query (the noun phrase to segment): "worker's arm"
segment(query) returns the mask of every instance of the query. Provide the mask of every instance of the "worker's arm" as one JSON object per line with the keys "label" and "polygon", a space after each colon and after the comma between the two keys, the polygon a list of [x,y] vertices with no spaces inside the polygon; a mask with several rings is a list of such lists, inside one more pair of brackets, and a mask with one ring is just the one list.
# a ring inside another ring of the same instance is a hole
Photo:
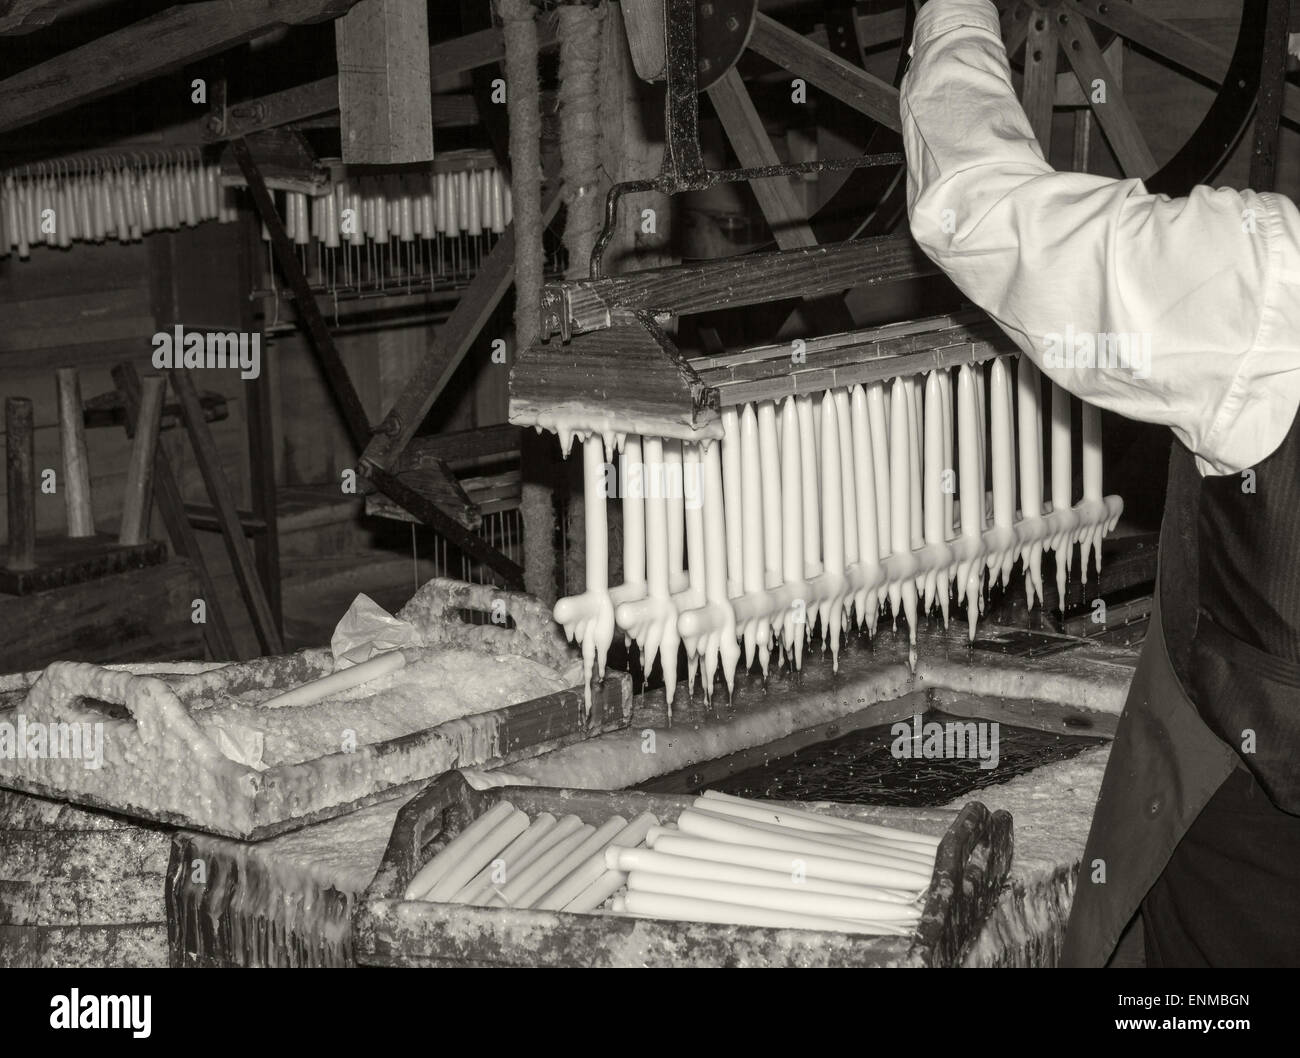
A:
{"label": "worker's arm", "polygon": [[[1283,196],[1198,187],[1183,200],[1148,194],[1139,180],[1056,172],[1045,162],[1011,82],[995,6],[987,0],[931,0],[918,15],[911,64],[902,88],[901,108],[908,167],[908,201],[912,234],[923,249],[1051,378],[1082,398],[1135,419],[1169,425],[1193,452],[1203,473],[1232,473],[1258,462],[1281,443],[1300,403],[1300,213]],[[1129,366],[1061,366],[1100,344],[1108,362],[1124,342],[1116,335],[1131,335]]]}

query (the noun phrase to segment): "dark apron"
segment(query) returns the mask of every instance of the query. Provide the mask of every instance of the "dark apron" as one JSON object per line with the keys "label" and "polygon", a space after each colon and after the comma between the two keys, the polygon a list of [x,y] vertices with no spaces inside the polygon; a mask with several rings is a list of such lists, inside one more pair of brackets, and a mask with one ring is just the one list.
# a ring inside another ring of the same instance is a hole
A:
{"label": "dark apron", "polygon": [[1159,549],[1159,572],[1150,626],[1111,751],[1081,866],[1075,899],[1060,961],[1065,966],[1104,966],[1184,834],[1241,759],[1209,729],[1186,692],[1197,612],[1197,521],[1200,481],[1191,453],[1175,439],[1170,456],[1169,483]]}

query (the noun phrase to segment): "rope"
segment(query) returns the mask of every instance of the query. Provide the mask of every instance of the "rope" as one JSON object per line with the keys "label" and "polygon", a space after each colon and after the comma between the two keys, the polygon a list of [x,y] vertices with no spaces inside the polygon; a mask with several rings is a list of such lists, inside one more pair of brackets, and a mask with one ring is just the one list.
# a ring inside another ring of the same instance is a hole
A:
{"label": "rope", "polygon": [[607,10],[604,4],[594,9],[581,4],[559,8],[560,67],[559,79],[560,146],[566,214],[564,240],[568,255],[568,278],[581,278],[588,274],[590,257],[602,222],[601,199],[599,193],[599,133],[598,118],[601,27]]}

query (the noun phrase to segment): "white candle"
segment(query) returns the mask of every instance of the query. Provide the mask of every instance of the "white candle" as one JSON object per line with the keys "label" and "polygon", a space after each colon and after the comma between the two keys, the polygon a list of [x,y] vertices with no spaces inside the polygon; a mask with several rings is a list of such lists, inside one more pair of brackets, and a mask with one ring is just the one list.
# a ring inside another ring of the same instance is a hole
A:
{"label": "white candle", "polygon": [[614,870],[606,870],[581,893],[570,902],[563,910],[577,913],[590,912],[601,906],[606,900],[626,884],[626,873]]}
{"label": "white candle", "polygon": [[[782,509],[783,532],[782,541],[782,570],[784,582],[788,584],[802,583],[804,575],[802,453],[801,436],[795,398],[787,397],[781,410]],[[807,633],[806,619],[801,609],[797,615],[793,607],[783,615],[783,641],[796,669],[801,669],[802,652]]]}
{"label": "white candle", "polygon": [[1099,501],[1103,498],[1102,483],[1102,456],[1101,417],[1100,408],[1083,401],[1082,406],[1083,481],[1083,501]]}
{"label": "white candle", "polygon": [[434,902],[447,902],[473,877],[496,857],[529,827],[529,817],[523,812],[517,810],[511,813],[462,856],[439,881],[428,890],[422,899]]}
{"label": "white candle", "polygon": [[667,516],[668,570],[670,590],[674,592],[685,588],[685,576],[683,570],[684,528],[684,465],[682,443],[679,439],[665,438],[663,442],[664,463],[663,476]]}
{"label": "white candle", "polygon": [[[893,555],[910,554],[912,545],[912,489],[920,484],[914,483],[911,462],[911,402],[904,379],[895,379],[891,388],[890,443],[889,449],[890,475],[891,542]],[[901,607],[909,625],[909,641],[915,643],[917,615],[915,582],[913,576],[904,576],[901,583],[897,580],[890,581],[889,592],[895,626]]]}
{"label": "white candle", "polygon": [[[938,371],[941,398],[943,445],[942,463],[949,481],[956,473],[956,467],[953,460],[953,443],[954,439],[952,377],[950,371],[946,368]],[[945,540],[954,534],[954,489],[950,486],[944,492],[944,524]]]}
{"label": "white candle", "polygon": [[[946,539],[944,525],[945,505],[944,501],[943,476],[946,465],[943,448],[942,400],[938,372],[930,372],[925,381],[924,462],[923,467],[924,487],[923,503],[924,539],[925,544],[943,543]],[[930,605],[931,600],[927,599],[926,606]]]}
{"label": "white candle", "polygon": [[725,506],[725,528],[727,544],[727,570],[729,595],[739,595],[742,589],[743,562],[741,482],[741,444],[738,413],[736,407],[722,408],[720,416],[724,434],[721,444]]}
{"label": "white candle", "polygon": [[911,895],[900,895],[885,889],[808,877],[800,873],[774,871],[667,854],[646,848],[619,848],[607,850],[605,865],[625,873],[637,870],[684,877],[762,886],[774,889],[796,890],[878,900],[897,905],[917,907]]}
{"label": "white candle", "polygon": [[993,361],[991,382],[991,416],[994,511],[994,526],[998,528],[1010,528],[1014,523],[1015,502],[1013,432],[1009,377],[1004,357]]}
{"label": "white candle", "polygon": [[[704,516],[702,498],[702,465],[699,444],[684,444],[683,449],[687,562],[687,572],[690,598],[686,605],[689,609],[701,606],[706,602],[705,581],[705,565]],[[693,693],[696,673],[699,661],[698,642],[692,642],[688,661],[688,695]],[[668,700],[668,714],[671,721],[672,701]]]}
{"label": "white candle", "polygon": [[894,841],[937,848],[942,839],[932,835],[907,830],[794,807],[789,805],[751,799],[708,789],[699,796],[706,801],[724,801],[735,804],[754,806],[768,811],[778,811],[784,820],[798,817],[820,824]]}
{"label": "white candle", "polygon": [[[820,404],[822,410],[821,491],[823,506],[823,571],[837,583],[842,579],[845,567],[844,514],[840,452],[840,431],[834,398],[829,391],[824,394]],[[819,602],[824,641],[828,642],[831,650],[833,671],[837,671],[842,623],[842,607],[837,599],[823,597]]]}
{"label": "white candle", "polygon": [[[1051,472],[1051,499],[1053,512],[1064,514],[1072,509],[1072,467],[1071,400],[1069,392],[1053,382],[1052,387],[1051,432],[1052,467]],[[1056,575],[1059,605],[1063,611],[1066,603],[1067,583],[1073,548],[1072,534],[1064,533],[1056,543]]]}
{"label": "white candle", "polygon": [[764,401],[757,406],[757,415],[763,483],[762,493],[763,507],[763,535],[765,558],[764,562],[767,586],[776,587],[782,583],[783,553],[782,508],[782,463],[778,435],[776,408],[773,401]]}
{"label": "white candle", "polygon": [[772,888],[637,870],[629,873],[628,886],[630,892],[647,892],[740,904],[749,907],[858,920],[916,923],[920,916],[920,908],[904,904],[809,891]]}
{"label": "white candle", "polygon": [[259,708],[276,708],[297,707],[317,702],[385,676],[404,667],[406,659],[400,650],[389,650],[356,665],[341,669],[266,700]]}
{"label": "white candle", "polygon": [[650,598],[665,599],[669,598],[669,556],[667,508],[661,487],[664,464],[663,441],[657,437],[645,437],[644,442],[644,453],[648,474],[645,503],[646,561],[648,594]]}
{"label": "white candle", "polygon": [[904,379],[904,391],[908,399],[908,423],[909,465],[911,476],[911,486],[909,493],[911,506],[910,521],[911,545],[913,549],[919,548],[924,542],[923,517],[922,451],[923,411],[920,388],[914,375]]}
{"label": "white candle", "polygon": [[929,880],[919,881],[916,872],[894,870],[848,859],[698,838],[683,834],[664,833],[654,837],[653,829],[648,843],[656,851],[671,855],[778,871],[790,874],[797,872],[809,877],[862,885],[894,888],[913,893],[928,889]]}
{"label": "white candle", "polygon": [[658,823],[657,817],[647,812],[638,816],[612,836],[606,844],[594,852],[579,866],[535,903],[535,907],[540,910],[564,910],[606,872],[606,853],[611,850],[634,847],[642,842],[649,827]]}
{"label": "white candle", "polygon": [[[746,594],[763,591],[765,585],[764,569],[765,555],[763,535],[764,503],[763,499],[764,485],[756,414],[752,405],[746,404],[741,411],[740,422],[742,481],[742,549],[743,553],[742,586]],[[742,630],[745,646],[745,664],[747,669],[751,666],[757,653],[761,653],[760,663],[766,673],[766,636],[756,620],[749,620]]]}
{"label": "white candle", "polygon": [[644,474],[641,438],[637,435],[629,435],[624,446],[621,475],[623,528],[624,585],[638,595],[644,592],[646,555],[645,546]]}
{"label": "white candle", "polygon": [[[542,841],[556,825],[556,819],[551,813],[541,813],[531,823],[528,828],[511,843],[500,855],[503,876],[499,884],[505,884],[513,871],[521,869],[539,855],[543,849]],[[475,904],[484,899],[494,883],[495,861],[486,866],[451,898],[451,902],[458,903]],[[536,848],[536,854],[528,856]]]}
{"label": "white candle", "polygon": [[656,893],[629,890],[624,900],[626,910],[636,914],[673,920],[762,926],[772,928],[807,929],[867,935],[909,935],[911,930],[892,923],[860,922],[765,909]]}
{"label": "white candle", "polygon": [[839,448],[841,504],[843,517],[843,541],[844,563],[846,567],[856,564],[859,560],[858,502],[856,492],[855,451],[853,437],[850,398],[848,390],[842,388],[833,391],[835,417],[838,429],[838,444]]}
{"label": "white candle", "polygon": [[[1028,357],[1022,355],[1019,359],[1017,375],[1021,515],[1023,519],[1037,519],[1042,517],[1042,463],[1041,374]],[[1033,539],[1022,549],[1026,581],[1027,605],[1032,608],[1036,596],[1041,602],[1042,594],[1041,561],[1042,545],[1041,539]]]}
{"label": "white candle", "polygon": [[891,539],[889,437],[888,417],[882,382],[873,382],[865,390],[871,434],[872,456],[875,477],[878,551],[880,559],[887,557],[891,549]]}
{"label": "white candle", "polygon": [[740,652],[734,633],[734,620],[730,606],[727,578],[727,549],[724,530],[724,492],[719,441],[715,441],[705,449],[703,468],[703,490],[705,542],[705,581],[706,601],[714,612],[723,615],[710,638],[703,657],[703,670],[706,698],[711,696],[714,676],[720,661],[729,692],[734,686],[734,675]]}
{"label": "white candle", "polygon": [[681,833],[688,836],[740,845],[816,855],[847,860],[892,872],[890,881],[879,883],[889,885],[928,884],[929,876],[919,865],[903,865],[880,854],[841,847],[795,834],[778,834],[751,826],[710,816],[694,809],[681,812],[677,821]]}
{"label": "white candle", "polygon": [[[974,368],[964,364],[959,371],[957,392],[960,469],[959,473],[961,537],[972,550],[981,542],[984,527],[984,482],[978,431],[982,410],[978,404]],[[958,597],[967,607],[969,639],[973,641],[978,618],[979,592],[983,564],[977,558],[964,558],[959,574]]]}
{"label": "white candle", "polygon": [[868,588],[859,595],[856,605],[860,622],[865,622],[869,632],[874,633],[876,620],[877,594],[874,584],[879,570],[880,547],[876,473],[866,392],[861,386],[854,386],[850,395],[850,420],[855,481],[856,522],[858,537],[858,556]]}
{"label": "white candle", "polygon": [[600,826],[590,830],[582,842],[578,843],[531,884],[512,906],[523,908],[537,908],[540,901],[565,880],[594,854],[601,852],[615,836],[627,827],[628,822],[624,817],[616,815],[604,821]]}
{"label": "white candle", "polygon": [[404,900],[422,899],[475,844],[515,812],[514,805],[506,801],[501,801],[471,823],[455,837],[415,874],[404,893]]}
{"label": "white candle", "polygon": [[807,396],[798,396],[796,402],[800,432],[801,476],[803,493],[802,502],[804,561],[804,579],[809,579],[820,574],[822,570],[820,547],[821,543],[820,508],[818,493],[819,485],[818,449],[813,424],[813,400]]}
{"label": "white candle", "polygon": [[593,826],[582,824],[579,819],[578,825],[549,846],[542,854],[527,867],[515,873],[514,878],[494,893],[488,902],[488,906],[503,906],[514,907],[527,906],[520,903],[522,897],[529,892],[537,881],[545,876],[596,830]]}

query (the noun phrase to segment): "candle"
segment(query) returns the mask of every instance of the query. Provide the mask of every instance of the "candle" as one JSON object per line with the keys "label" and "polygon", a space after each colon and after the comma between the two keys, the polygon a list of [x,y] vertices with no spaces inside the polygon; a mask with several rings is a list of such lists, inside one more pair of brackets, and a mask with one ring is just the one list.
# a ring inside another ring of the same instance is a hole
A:
{"label": "candle", "polygon": [[863,582],[866,586],[859,593],[856,604],[859,622],[865,622],[868,632],[874,635],[878,602],[875,584],[879,577],[880,548],[877,482],[866,391],[860,386],[853,386],[850,397],[850,420],[855,481],[856,522],[858,534],[858,554],[863,573]]}
{"label": "candle", "polygon": [[602,851],[609,842],[629,824],[623,816],[615,815],[606,820],[597,828],[588,828],[583,840],[575,845],[537,878],[511,906],[522,908],[533,908],[558,885],[595,853]]}
{"label": "candle", "polygon": [[724,528],[724,496],[720,444],[715,441],[704,450],[703,490],[705,541],[705,576],[706,599],[711,613],[718,615],[704,655],[704,682],[707,700],[711,695],[717,664],[721,664],[729,694],[734,686],[734,674],[741,652],[734,633],[734,614],[730,606],[727,579],[727,552]]}
{"label": "candle", "polygon": [[734,407],[722,409],[720,416],[724,434],[722,442],[722,464],[726,515],[725,524],[727,548],[728,592],[733,596],[740,594],[743,574],[742,510],[741,495],[741,444],[738,413]]}
{"label": "candle", "polygon": [[958,601],[964,600],[967,608],[969,638],[973,642],[978,617],[979,593],[983,564],[971,554],[981,545],[984,526],[984,483],[978,431],[982,410],[978,404],[974,368],[964,364],[959,371],[957,395],[960,469],[959,473],[961,537],[967,546],[958,573]]}
{"label": "candle", "polygon": [[864,921],[888,921],[914,924],[920,917],[920,908],[905,904],[803,890],[773,888],[635,870],[628,873],[628,891],[656,893],[738,904],[750,907]]}
{"label": "candle", "polygon": [[[1010,385],[1010,378],[1004,357],[993,361],[991,380],[991,452],[993,479],[994,528],[1010,532],[1014,524],[1015,502],[1013,430]],[[1014,556],[1008,542],[999,554],[990,556],[991,568],[1001,559],[994,573],[995,579],[999,577],[1007,585]]]}
{"label": "candle", "polygon": [[[702,465],[699,444],[685,444],[683,448],[684,471],[686,533],[688,592],[688,598],[684,600],[685,608],[694,609],[705,604],[705,556],[703,504],[701,495]],[[693,638],[688,646],[688,695],[693,693],[696,673],[699,660],[698,638]],[[671,700],[668,705],[671,721]]]}
{"label": "candle", "polygon": [[[1084,401],[1082,405],[1082,438],[1083,504],[1095,505],[1095,511],[1088,512],[1094,517],[1099,517],[1103,498],[1102,485],[1102,449],[1100,409]],[[1104,526],[1103,522],[1081,536],[1081,567],[1084,583],[1088,579],[1089,549],[1095,548],[1096,568],[1099,575],[1101,566],[1101,536]]]}
{"label": "candle", "polygon": [[945,368],[936,372],[939,378],[942,413],[942,463],[948,484],[944,491],[944,517],[943,524],[946,540],[954,534],[954,500],[953,475],[957,472],[953,460],[953,443],[954,439],[952,379],[950,371]]}
{"label": "candle", "polygon": [[[896,379],[891,386],[890,456],[890,498],[892,555],[910,555],[912,542],[911,529],[913,476],[911,464],[910,423],[910,401],[904,380]],[[910,643],[915,643],[917,610],[914,578],[906,572],[901,579],[892,579],[888,587],[895,628],[901,605],[908,622]]]}
{"label": "candle", "polygon": [[803,492],[802,499],[802,531],[804,550],[804,574],[801,579],[810,579],[820,574],[822,570],[820,547],[821,541],[820,510],[818,492],[819,470],[817,460],[818,451],[813,424],[812,399],[807,396],[798,396],[796,400],[800,434],[801,480]]}
{"label": "candle", "polygon": [[929,880],[920,878],[916,872],[896,870],[845,858],[698,838],[683,834],[663,833],[655,837],[653,829],[647,843],[656,851],[671,855],[738,865],[862,885],[895,888],[914,893],[928,889]]}
{"label": "candle", "polygon": [[563,910],[578,913],[594,911],[626,884],[626,873],[615,870],[606,870],[581,893],[570,902]]}
{"label": "candle", "polygon": [[529,820],[527,814],[517,810],[512,812],[478,842],[464,853],[454,865],[423,896],[424,900],[435,902],[446,902],[463,887],[468,881],[495,858],[528,828]]}
{"label": "candle", "polygon": [[919,866],[875,853],[846,848],[795,834],[779,834],[743,824],[709,816],[697,810],[682,811],[677,822],[681,833],[688,836],[740,845],[848,860],[889,872],[889,880],[878,884],[899,885],[928,884],[929,874]]}
{"label": "candle", "polygon": [[646,848],[615,848],[606,851],[606,865],[623,873],[639,870],[674,876],[762,886],[772,889],[795,890],[878,900],[897,905],[917,907],[911,895],[899,895],[886,889],[833,881],[785,872],[768,870],[667,854]]}
{"label": "candle", "polygon": [[791,928],[842,932],[866,935],[907,935],[911,931],[895,924],[862,922],[737,905],[728,903],[648,892],[629,890],[625,898],[625,906],[627,911],[652,917],[723,924],[753,925],[774,928]]}
{"label": "candle", "polygon": [[[802,584],[804,577],[803,504],[801,435],[794,397],[787,397],[782,407],[782,529],[782,567],[783,579],[786,584]],[[794,606],[784,614],[783,629],[783,641],[792,658],[796,670],[800,669],[804,643],[807,633],[806,616],[796,625]]]}
{"label": "candle", "polygon": [[875,474],[878,553],[882,560],[891,552],[891,519],[890,506],[891,492],[890,481],[888,407],[885,402],[883,384],[878,381],[867,386],[865,391],[871,435],[872,459]]}
{"label": "candle", "polygon": [[[833,397],[828,391],[821,400],[823,437],[821,467],[821,492],[824,508],[822,521],[823,529],[823,565],[831,586],[842,582],[845,560],[844,525],[839,424]],[[834,672],[838,670],[838,656],[842,608],[836,599],[823,596],[819,602],[824,644],[829,641]]]}
{"label": "candle", "polygon": [[595,881],[606,872],[606,851],[633,847],[640,844],[651,826],[657,824],[658,820],[652,813],[646,812],[620,828],[605,843],[595,850],[571,872],[534,903],[535,908],[541,910],[564,910]]}
{"label": "candle", "polygon": [[682,441],[666,437],[662,443],[664,459],[663,472],[663,487],[667,518],[668,564],[668,583],[672,592],[683,590],[687,584],[683,568],[684,530],[684,466]]}
{"label": "candle", "polygon": [[[541,813],[531,823],[500,855],[503,876],[498,884],[504,884],[510,879],[510,873],[523,868],[544,850],[543,838],[556,826],[556,819],[551,813]],[[494,878],[496,859],[486,866],[453,896],[450,902],[456,903],[475,904],[482,902],[495,883]]]}
{"label": "candle", "polygon": [[382,677],[405,666],[405,658],[400,650],[390,650],[351,667],[339,670],[262,702],[260,708],[288,708],[312,704]]}
{"label": "candle", "polygon": [[[765,555],[763,535],[764,521],[763,472],[758,435],[758,425],[753,405],[746,404],[740,414],[742,522],[742,587],[746,594],[763,591],[765,586],[764,569]],[[752,664],[757,650],[761,651],[763,669],[766,674],[766,638],[757,620],[746,621],[743,631],[745,646],[745,663],[747,670]]]}
{"label": "candle", "polygon": [[776,407],[773,401],[764,401],[757,406],[757,418],[763,485],[762,489],[764,560],[767,587],[778,587],[783,581],[782,464],[778,435]]}
{"label": "candle", "polygon": [[[1052,467],[1051,472],[1051,498],[1053,513],[1064,515],[1072,509],[1072,467],[1071,400],[1069,392],[1052,382],[1051,429]],[[1066,602],[1067,583],[1073,548],[1072,533],[1061,531],[1054,543],[1056,554],[1056,574],[1059,605],[1063,613]]]}
{"label": "candle", "polygon": [[755,806],[767,810],[779,811],[782,818],[788,822],[792,818],[803,818],[822,825],[834,827],[888,840],[936,848],[942,840],[932,835],[897,828],[794,807],[788,805],[745,798],[709,789],[700,795],[703,799],[723,801],[735,804]]}
{"label": "candle", "polygon": [[855,565],[860,560],[859,547],[857,481],[850,395],[847,389],[842,388],[833,391],[835,417],[838,428],[841,502],[843,521],[843,540],[844,562],[846,567]]}
{"label": "candle", "polygon": [[923,521],[922,448],[921,442],[923,418],[921,391],[915,377],[910,376],[904,380],[904,392],[907,398],[908,432],[906,437],[909,448],[909,467],[911,478],[911,487],[909,491],[910,509],[910,535],[912,549],[919,549],[924,542]]}
{"label": "candle", "polygon": [[[513,879],[494,893],[488,902],[488,906],[506,906],[513,907],[528,906],[520,901],[532,888],[537,881],[547,875],[555,866],[563,861],[595,831],[594,827],[584,824],[574,816],[568,816],[561,823],[573,818],[577,823],[549,845],[539,857],[526,867],[516,873]],[[553,837],[561,831],[559,825],[551,832]]]}
{"label": "candle", "polygon": [[[1041,413],[1041,376],[1037,368],[1028,357],[1021,355],[1017,367],[1018,425],[1021,515],[1025,520],[1036,520],[1042,518]],[[1031,609],[1036,595],[1042,601],[1041,563],[1042,541],[1033,537],[1022,551],[1026,581],[1027,604]]]}
{"label": "candle", "polygon": [[623,537],[623,586],[614,592],[615,604],[641,598],[645,595],[646,565],[644,487],[644,470],[641,438],[637,435],[627,435],[620,459],[619,481],[621,494]]}
{"label": "candle", "polygon": [[[946,462],[943,446],[943,414],[939,380],[937,372],[930,372],[926,377],[924,397],[924,493],[923,497],[924,541],[926,545],[946,543],[947,534],[944,526],[945,506],[943,485]],[[935,601],[938,587],[937,570],[926,570],[924,593],[924,609],[928,612]],[[943,593],[944,620],[947,624],[946,582]]]}
{"label": "candle", "polygon": [[405,900],[422,899],[475,844],[514,813],[515,809],[511,802],[501,801],[471,823],[455,837],[416,874],[406,888],[404,895]]}

